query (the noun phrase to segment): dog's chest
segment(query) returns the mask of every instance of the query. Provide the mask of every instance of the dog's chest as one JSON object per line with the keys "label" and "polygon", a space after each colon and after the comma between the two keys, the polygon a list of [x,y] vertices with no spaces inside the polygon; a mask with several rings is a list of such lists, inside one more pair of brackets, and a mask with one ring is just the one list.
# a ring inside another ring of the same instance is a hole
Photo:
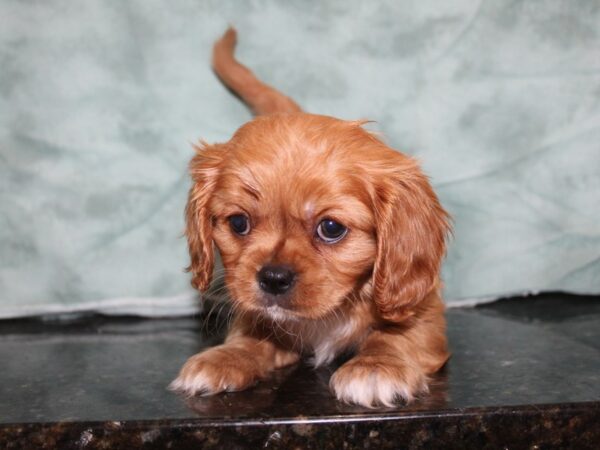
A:
{"label": "dog's chest", "polygon": [[312,332],[307,343],[313,355],[313,362],[316,367],[328,364],[338,355],[343,352],[354,348],[363,340],[367,333],[367,330],[363,321],[353,317],[343,317],[328,323],[323,323]]}

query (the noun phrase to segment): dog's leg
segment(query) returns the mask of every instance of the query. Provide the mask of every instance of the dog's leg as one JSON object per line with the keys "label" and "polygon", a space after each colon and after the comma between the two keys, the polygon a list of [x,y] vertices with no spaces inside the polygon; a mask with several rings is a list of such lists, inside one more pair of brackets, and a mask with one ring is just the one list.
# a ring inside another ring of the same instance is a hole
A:
{"label": "dog's leg", "polygon": [[210,348],[189,358],[182,368],[177,378],[171,383],[170,388],[190,395],[199,394],[214,394],[225,391],[239,391],[251,386],[274,370],[298,362],[299,354],[282,348],[270,340],[251,335],[247,326],[240,319],[233,323],[228,336],[224,344]]}
{"label": "dog's leg", "polygon": [[339,400],[368,407],[373,407],[382,405],[391,406],[398,401],[410,402],[420,393],[428,392],[428,376],[441,368],[449,357],[445,332],[445,320],[442,313],[443,307],[440,300],[436,299],[435,304],[420,316],[412,318],[408,324],[393,325],[371,332],[358,350],[357,355],[341,366],[333,375],[330,381],[330,386]]}

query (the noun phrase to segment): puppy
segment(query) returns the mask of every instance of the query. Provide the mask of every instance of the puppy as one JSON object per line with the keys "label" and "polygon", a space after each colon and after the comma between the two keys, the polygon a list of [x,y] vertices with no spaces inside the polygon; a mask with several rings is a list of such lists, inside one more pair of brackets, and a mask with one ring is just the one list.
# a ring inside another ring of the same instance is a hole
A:
{"label": "puppy", "polygon": [[294,363],[307,354],[315,366],[327,364],[343,351],[355,354],[332,375],[329,386],[340,401],[371,407],[406,402],[427,391],[428,376],[442,367],[448,357],[443,304],[440,295],[439,273],[450,221],[427,180],[414,160],[389,148],[380,139],[362,128],[363,121],[347,121],[302,112],[296,103],[260,81],[234,58],[236,32],[230,28],[214,46],[213,67],[223,82],[246,102],[259,117],[242,126],[226,144],[200,145],[189,167],[193,181],[186,210],[187,230],[193,286],[204,292],[209,286],[213,270],[214,246],[220,251],[225,271],[224,277],[235,314],[225,343],[190,357],[171,387],[187,394],[209,394],[246,389],[275,370]]}

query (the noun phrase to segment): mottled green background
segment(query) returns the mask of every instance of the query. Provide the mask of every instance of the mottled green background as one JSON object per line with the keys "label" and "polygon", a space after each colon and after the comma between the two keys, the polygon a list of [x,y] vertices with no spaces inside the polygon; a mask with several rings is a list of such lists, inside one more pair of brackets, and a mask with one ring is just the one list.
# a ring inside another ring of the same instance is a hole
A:
{"label": "mottled green background", "polygon": [[0,0],[0,317],[40,312],[90,309],[151,314],[177,314],[191,311],[198,304],[182,269],[187,263],[182,217],[188,183],[186,168],[195,140],[223,141],[251,115],[217,80],[209,68],[210,46],[230,22],[240,30],[239,56],[262,78],[295,98],[306,110],[351,119],[367,118],[378,121],[370,127],[381,132],[392,146],[419,158],[455,222],[455,232],[444,270],[447,301],[452,304],[538,290],[600,291],[600,2],[596,1],[319,1],[22,1]]}

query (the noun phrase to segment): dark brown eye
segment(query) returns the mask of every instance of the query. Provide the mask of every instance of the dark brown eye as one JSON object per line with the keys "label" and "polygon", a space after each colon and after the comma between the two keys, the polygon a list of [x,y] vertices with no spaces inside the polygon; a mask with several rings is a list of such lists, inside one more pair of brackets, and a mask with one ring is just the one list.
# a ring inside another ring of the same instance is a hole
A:
{"label": "dark brown eye", "polygon": [[228,218],[230,226],[233,232],[239,235],[247,235],[250,230],[250,226],[248,218],[244,215],[238,214],[240,215],[233,215]]}
{"label": "dark brown eye", "polygon": [[317,228],[317,235],[323,242],[328,243],[334,243],[340,241],[346,234],[348,230],[345,226],[331,219],[323,219],[319,224]]}

